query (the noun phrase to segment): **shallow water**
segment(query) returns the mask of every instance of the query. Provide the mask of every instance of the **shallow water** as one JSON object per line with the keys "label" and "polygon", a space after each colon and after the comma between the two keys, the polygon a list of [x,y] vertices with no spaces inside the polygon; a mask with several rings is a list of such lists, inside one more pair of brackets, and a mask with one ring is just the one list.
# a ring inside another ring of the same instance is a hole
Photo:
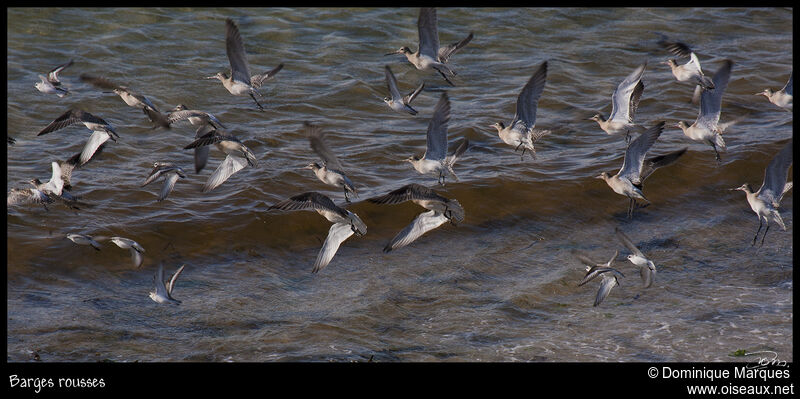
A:
{"label": "shallow water", "polygon": [[[792,9],[439,9],[439,41],[450,44],[474,30],[476,38],[452,58],[455,87],[449,87],[438,74],[418,72],[400,56],[381,55],[405,45],[417,49],[417,9],[147,9],[8,9],[8,134],[18,141],[7,149],[7,191],[35,177],[49,179],[51,162],[79,152],[89,133],[79,125],[37,138],[36,133],[70,107],[79,107],[113,123],[122,138],[73,175],[73,192],[90,205],[76,212],[59,205],[12,207],[7,214],[8,361],[30,361],[35,350],[43,361],[347,361],[351,360],[406,361],[731,361],[735,350],[775,350],[781,360],[792,361],[793,219],[791,191],[781,205],[787,232],[773,225],[762,248],[749,246],[758,221],[741,192],[728,190],[746,182],[759,187],[766,165],[792,135],[792,116],[752,93],[784,86],[792,67]],[[643,192],[653,203],[626,220],[627,202],[594,176],[621,167],[625,145],[619,137],[608,137],[589,117],[598,112],[608,115],[613,88],[645,59],[649,61],[636,121],[649,126],[662,119],[668,124],[649,156],[689,147],[680,161],[651,175]],[[205,171],[193,174],[193,128],[185,122],[168,131],[151,129],[143,113],[77,79],[81,73],[104,76],[148,96],[163,112],[180,103],[213,113],[257,154],[259,167],[242,169],[214,191],[202,194],[201,188],[223,157],[213,148]],[[346,240],[329,266],[316,275],[310,271],[330,224],[314,212],[267,212],[270,204],[306,191],[320,191],[342,204],[342,192],[323,184],[302,167],[317,160],[302,133],[303,120],[321,125],[359,191],[359,199],[349,206],[370,227],[367,235]],[[689,141],[674,124],[695,119],[698,107],[689,103],[693,87],[673,79],[654,31],[691,44],[709,76],[729,57],[735,64],[722,104],[722,121],[748,116],[725,132],[728,149],[718,166],[710,147]],[[422,210],[414,204],[376,205],[363,201],[414,181],[461,202],[467,217],[459,226],[443,225],[408,246],[384,255],[381,248]],[[451,98],[450,143],[467,136],[473,146],[454,167],[460,180],[437,188],[435,177],[422,177],[401,159],[424,152],[426,124],[443,89]],[[554,131],[537,143],[537,158],[522,158],[497,138],[492,122],[511,122],[519,90],[542,61],[549,61],[547,83],[537,112],[537,126]],[[201,79],[227,69],[224,18],[237,20],[253,73],[267,71],[283,61],[285,68],[261,90],[262,113],[249,97],[231,97],[218,81]],[[601,306],[592,307],[598,282],[578,287],[584,268],[570,253],[576,248],[603,262],[619,248],[618,268],[626,275]],[[423,80],[427,88],[415,101],[416,117],[391,112],[381,100],[386,93],[382,66],[390,64],[404,93]],[[134,270],[128,252],[108,243],[98,252],[65,239],[68,232],[133,238],[146,249],[144,266]],[[659,267],[654,286],[643,290],[636,269],[612,231],[621,227]],[[175,162],[189,173],[164,202],[156,202],[161,183],[140,187],[155,160]],[[163,262],[168,273],[187,263],[174,292],[181,306],[158,305],[147,297],[157,265]],[[72,58],[76,62],[60,75],[72,93],[63,99],[35,91],[37,76]]]}

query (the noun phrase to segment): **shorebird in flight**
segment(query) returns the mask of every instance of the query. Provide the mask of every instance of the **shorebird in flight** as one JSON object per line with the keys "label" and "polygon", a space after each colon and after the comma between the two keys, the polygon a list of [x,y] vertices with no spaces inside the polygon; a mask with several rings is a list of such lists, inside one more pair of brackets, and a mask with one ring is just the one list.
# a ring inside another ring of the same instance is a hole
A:
{"label": "shorebird in flight", "polygon": [[110,240],[120,248],[125,249],[129,249],[131,253],[133,263],[136,268],[138,268],[142,265],[143,261],[143,257],[142,255],[145,251],[143,247],[139,244],[133,240],[127,238],[119,237],[111,237]]}
{"label": "shorebird in flight", "polygon": [[793,92],[792,73],[790,73],[789,79],[784,87],[778,91],[774,91],[768,88],[761,92],[754,95],[762,95],[768,99],[772,103],[791,112],[793,108]]}
{"label": "shorebird in flight", "polygon": [[172,296],[177,279],[184,269],[186,265],[182,265],[168,280],[165,280],[163,264],[159,264],[157,271],[154,277],[155,290],[149,293],[149,297],[154,301],[161,304],[169,303],[177,305],[181,304],[181,300],[175,300]]}
{"label": "shorebird in flight", "polygon": [[465,137],[453,154],[447,156],[447,126],[450,116],[450,103],[448,95],[444,91],[435,107],[433,115],[429,123],[427,133],[426,150],[425,154],[421,157],[415,155],[406,159],[420,174],[434,174],[438,175],[438,182],[444,186],[446,173],[450,173],[457,182],[458,178],[452,168],[455,163],[463,154],[467,150],[469,142]]}
{"label": "shorebird in flight", "polygon": [[792,187],[793,183],[787,181],[789,168],[793,162],[792,145],[792,139],[779,152],[772,160],[766,168],[764,178],[762,185],[758,190],[754,192],[749,184],[746,183],[739,187],[731,190],[739,190],[745,192],[748,203],[759,219],[759,227],[753,239],[753,246],[762,227],[763,223],[767,223],[767,227],[761,241],[762,247],[766,235],[770,227],[769,222],[770,217],[776,223],[785,231],[786,227],[782,219],[778,210],[783,197]]}
{"label": "shorebird in flight", "polygon": [[314,192],[307,192],[290,198],[270,206],[268,210],[275,209],[288,211],[297,210],[314,210],[324,217],[333,224],[313,266],[312,273],[317,273],[328,265],[338,250],[341,243],[354,234],[361,236],[367,233],[367,227],[356,214],[346,209],[339,207],[327,196]]}
{"label": "shorebird in flight", "polygon": [[173,189],[178,179],[187,177],[185,173],[181,168],[174,165],[173,163],[156,161],[153,165],[153,168],[143,184],[142,187],[146,186],[160,177],[164,175],[164,182],[157,201],[162,201],[168,196]]}
{"label": "shorebird in flight", "polygon": [[385,79],[389,90],[390,96],[383,99],[388,106],[395,111],[400,112],[406,112],[412,115],[416,115],[417,111],[411,107],[411,103],[424,88],[424,82],[419,85],[415,90],[404,96],[400,94],[398,87],[397,81],[389,66],[385,65]]}
{"label": "shorebird in flight", "polygon": [[630,142],[630,131],[636,131],[641,132],[646,130],[643,126],[633,123],[634,115],[638,107],[638,104],[644,88],[641,79],[648,63],[645,62],[639,66],[620,83],[612,94],[612,111],[607,120],[599,113],[588,119],[596,121],[604,132],[610,135],[616,135],[625,134],[626,142]]}
{"label": "shorebird in flight", "polygon": [[83,123],[87,128],[93,132],[83,149],[80,156],[80,164],[82,165],[88,162],[98,149],[102,145],[109,139],[116,142],[115,136],[120,137],[111,125],[102,119],[82,110],[70,109],[57,118],[36,135],[39,136],[61,129],[76,123]]}
{"label": "shorebird in flight", "polygon": [[352,193],[354,197],[358,197],[357,191],[349,177],[345,174],[344,169],[335,154],[330,149],[325,141],[325,132],[317,126],[315,126],[306,121],[304,124],[304,129],[309,140],[312,150],[323,160],[323,165],[314,162],[304,168],[311,169],[319,180],[326,184],[338,187],[343,189],[346,202],[351,202],[348,197],[348,193]]}
{"label": "shorebird in flight", "polygon": [[533,144],[546,134],[550,133],[550,130],[534,129],[538,104],[539,99],[543,91],[546,79],[547,71],[547,63],[545,60],[533,74],[520,93],[517,99],[516,112],[511,124],[507,127],[501,122],[491,125],[496,128],[499,136],[504,143],[515,147],[515,153],[522,146],[522,158],[528,149],[535,160],[535,149]]}
{"label": "shorebird in flight", "polygon": [[443,78],[451,85],[454,85],[447,75],[455,76],[457,74],[449,68],[446,64],[450,57],[472,40],[473,36],[471,31],[466,38],[444,47],[440,47],[437,27],[438,23],[437,16],[435,8],[421,8],[419,13],[418,22],[419,46],[417,52],[412,52],[409,48],[405,46],[394,52],[384,54],[386,55],[401,54],[405,55],[409,62],[415,66],[418,70],[428,70],[433,69],[440,73]]}
{"label": "shorebird in flight", "polygon": [[573,253],[585,266],[586,273],[584,277],[578,285],[581,286],[599,276],[601,277],[601,283],[594,302],[595,307],[601,304],[615,286],[619,285],[618,277],[625,277],[622,273],[612,267],[618,255],[616,250],[613,256],[607,263],[599,263],[592,260],[580,253]]}
{"label": "shorebird in flight", "polygon": [[683,121],[679,121],[676,126],[681,129],[686,136],[695,141],[706,143],[714,149],[716,161],[721,162],[719,151],[726,151],[726,146],[722,134],[733,122],[721,124],[719,122],[721,110],[721,100],[728,83],[733,63],[729,60],[725,60],[720,68],[713,76],[714,89],[706,90],[702,91],[700,99],[700,108],[698,116],[695,122],[690,126]]}
{"label": "shorebird in flight", "polygon": [[226,21],[226,52],[230,63],[231,75],[229,76],[222,72],[220,72],[213,76],[208,77],[205,79],[216,79],[220,80],[225,88],[233,95],[239,96],[249,94],[261,111],[265,110],[264,109],[253,94],[261,95],[256,89],[261,87],[263,83],[274,77],[283,67],[282,63],[273,69],[265,73],[257,75],[251,75],[242,38],[236,23],[229,17]]}
{"label": "shorebird in flight", "polygon": [[413,242],[427,232],[436,228],[448,221],[454,224],[463,222],[464,216],[464,210],[458,201],[446,198],[428,188],[418,184],[409,184],[380,197],[372,198],[367,201],[379,204],[397,204],[407,201],[411,201],[429,210],[417,216],[412,223],[400,232],[384,247],[383,251],[387,253],[394,249],[403,247]]}
{"label": "shorebird in flight", "polygon": [[232,175],[248,165],[252,167],[257,167],[258,161],[254,153],[237,138],[235,136],[222,134],[217,129],[206,134],[185,147],[183,149],[190,149],[215,144],[219,150],[226,154],[226,158],[222,162],[209,178],[203,188],[202,192],[208,192],[214,189],[223,183]]}
{"label": "shorebird in flight", "polygon": [[37,82],[35,85],[38,91],[48,94],[56,94],[60,97],[63,97],[69,94],[69,90],[61,84],[57,74],[74,63],[72,59],[66,63],[56,67],[49,72],[47,76],[39,75],[41,82]]}
{"label": "shorebird in flight", "polygon": [[618,238],[629,251],[632,253],[626,257],[631,263],[639,267],[644,289],[645,288],[649,288],[654,281],[656,273],[656,267],[653,261],[646,257],[625,233],[618,228],[615,228],[615,232]]}
{"label": "shorebird in flight", "polygon": [[107,93],[113,93],[119,95],[124,102],[128,105],[135,108],[140,108],[151,121],[159,126],[169,129],[170,125],[166,118],[147,97],[137,93],[125,86],[118,85],[103,77],[97,77],[86,74],[81,74],[80,79],[98,88],[111,91]]}
{"label": "shorebird in flight", "polygon": [[612,175],[608,172],[603,172],[595,178],[604,180],[613,191],[630,199],[627,216],[631,218],[636,205],[636,199],[651,202],[642,194],[643,181],[657,169],[675,162],[686,150],[685,148],[665,155],[644,160],[646,153],[658,138],[663,130],[665,122],[662,121],[643,133],[629,144],[626,150],[622,167],[616,174]]}

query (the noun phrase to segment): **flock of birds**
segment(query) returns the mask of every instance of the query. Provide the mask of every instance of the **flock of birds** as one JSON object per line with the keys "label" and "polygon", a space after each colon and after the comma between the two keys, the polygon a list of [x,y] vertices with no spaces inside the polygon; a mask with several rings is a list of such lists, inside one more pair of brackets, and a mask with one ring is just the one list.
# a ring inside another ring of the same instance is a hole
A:
{"label": "flock of birds", "polygon": [[[603,179],[614,192],[629,198],[628,217],[632,218],[641,201],[649,202],[642,190],[644,180],[657,169],[674,163],[686,152],[687,148],[656,157],[645,157],[664,129],[664,120],[648,128],[633,121],[644,86],[642,78],[647,66],[646,62],[637,67],[617,86],[612,95],[612,112],[607,118],[599,114],[590,117],[609,135],[624,135],[627,145],[622,166],[617,173],[602,172],[597,178]],[[118,94],[127,105],[141,109],[156,128],[166,128],[185,119],[197,127],[195,140],[183,149],[194,149],[195,172],[199,173],[206,165],[210,146],[214,145],[226,156],[203,187],[204,193],[213,190],[242,168],[258,166],[258,158],[213,115],[181,104],[163,115],[147,97],[105,78],[82,74],[81,80],[107,92]],[[86,166],[110,141],[119,137],[113,126],[99,117],[79,109],[69,109],[40,131],[40,136],[82,123],[92,133],[81,151],[65,161],[53,162],[50,181],[31,180],[32,188],[13,188],[8,195],[7,206],[33,202],[45,206],[57,200],[77,210],[81,199],[70,193],[72,170]],[[697,56],[688,46],[662,36],[659,43],[672,54],[690,60],[681,66],[674,58],[665,61],[678,81],[696,86],[692,102],[699,103],[699,115],[691,126],[682,121],[676,125],[692,140],[710,145],[718,162],[726,148],[722,133],[735,122],[720,123],[721,99],[730,77],[733,62],[726,60],[711,78],[704,74]],[[411,201],[426,209],[384,247],[385,253],[408,245],[424,234],[449,221],[453,225],[463,222],[465,213],[458,201],[444,197],[432,189],[419,184],[410,184],[368,201],[379,204],[394,204]],[[335,204],[331,198],[316,192],[306,192],[272,205],[269,210],[314,210],[333,224],[311,270],[316,274],[329,264],[342,243],[354,234],[367,234],[366,225],[356,214]],[[436,176],[443,187],[448,176],[459,181],[452,166],[470,147],[465,137],[449,155],[447,126],[450,116],[450,102],[447,92],[442,92],[428,125],[426,150],[423,156],[414,155],[406,159],[419,174]],[[503,142],[536,159],[535,143],[551,131],[535,128],[537,105],[547,78],[548,64],[546,60],[535,71],[518,95],[515,114],[509,125],[499,122],[492,125]],[[753,241],[754,246],[764,222],[768,225],[761,240],[762,246],[771,220],[786,230],[778,210],[782,197],[793,185],[787,180],[792,158],[792,140],[767,165],[762,186],[755,193],[748,183],[732,190],[743,190],[760,223]],[[439,46],[436,9],[421,8],[418,20],[419,44],[415,53],[405,46],[386,55],[402,54],[418,70],[438,72],[448,84],[453,85],[449,77],[457,75],[446,62],[474,38],[472,31],[462,40],[443,47]],[[221,72],[206,79],[218,79],[233,96],[249,95],[261,111],[257,89],[283,69],[283,63],[262,74],[251,75],[242,38],[235,21],[226,19],[226,49],[231,71],[230,76]],[[321,160],[307,166],[321,182],[342,189],[346,203],[358,195],[356,187],[325,140],[325,131],[305,121],[304,129],[311,148]],[[600,276],[601,282],[594,304],[599,306],[624,274],[613,267],[619,251],[607,262],[601,264],[578,252],[574,254],[587,268],[580,286]],[[393,111],[417,115],[411,103],[424,89],[423,82],[405,96],[400,93],[397,80],[387,64],[384,69],[389,95],[383,100]],[[135,267],[141,267],[145,250],[136,241],[122,237],[99,237],[71,233],[66,236],[75,243],[101,249],[100,241],[109,240],[121,248],[129,250]],[[141,186],[146,186],[162,177],[164,182],[157,201],[167,198],[178,180],[187,177],[187,173],[174,163],[158,161]],[[631,254],[626,258],[639,268],[644,288],[653,284],[657,268],[625,233],[617,228],[616,235]],[[154,277],[155,289],[149,297],[159,303],[181,303],[172,297],[175,283],[185,266],[181,266],[168,280],[161,263]],[[40,92],[65,97],[70,91],[59,81],[59,74],[74,63],[70,61],[52,70],[34,85]],[[792,111],[792,76],[779,92],[767,89],[760,93],[776,106]]]}

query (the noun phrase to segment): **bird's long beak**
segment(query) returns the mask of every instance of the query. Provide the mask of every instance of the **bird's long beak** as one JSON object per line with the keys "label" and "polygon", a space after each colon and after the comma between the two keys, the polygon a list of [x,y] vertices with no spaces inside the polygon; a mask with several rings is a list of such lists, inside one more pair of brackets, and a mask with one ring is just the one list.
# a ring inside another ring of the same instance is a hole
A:
{"label": "bird's long beak", "polygon": [[203,79],[217,79],[217,76],[211,76],[210,77],[206,77]]}
{"label": "bird's long beak", "polygon": [[761,95],[766,96],[764,92],[760,92],[758,93],[753,94],[755,95]]}
{"label": "bird's long beak", "polygon": [[389,53],[384,54],[384,56],[395,55],[393,54],[398,54],[401,52],[399,50]]}
{"label": "bird's long beak", "polygon": [[666,65],[670,65],[669,61],[663,61],[659,63]]}
{"label": "bird's long beak", "polygon": [[116,92],[110,91],[104,91],[102,93],[109,94],[113,94]]}

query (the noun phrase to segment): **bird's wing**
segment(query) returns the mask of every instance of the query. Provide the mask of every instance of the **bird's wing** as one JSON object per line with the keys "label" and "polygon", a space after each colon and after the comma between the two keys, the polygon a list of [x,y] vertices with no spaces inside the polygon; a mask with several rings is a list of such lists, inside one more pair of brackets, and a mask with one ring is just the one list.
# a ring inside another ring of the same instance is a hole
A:
{"label": "bird's wing", "polygon": [[251,76],[249,72],[249,67],[246,58],[246,54],[243,42],[237,26],[232,19],[228,18],[226,21],[226,51],[231,67],[231,77],[236,81],[242,82],[247,84],[251,84]]}
{"label": "bird's wing", "polygon": [[641,173],[646,153],[659,137],[663,130],[665,122],[661,121],[643,133],[629,144],[625,154],[623,165],[617,174],[621,178],[626,178],[635,184],[641,183]]}
{"label": "bird's wing", "polygon": [[597,306],[602,303],[605,298],[609,295],[611,291],[618,283],[616,276],[609,275],[604,277],[602,280],[593,306]]}
{"label": "bird's wing", "polygon": [[325,165],[328,169],[333,169],[344,173],[344,171],[338,159],[328,146],[324,139],[325,137],[325,133],[319,126],[313,125],[306,121],[304,123],[304,127],[306,134],[309,139],[312,150],[324,161]]}
{"label": "bird's wing", "polygon": [[649,288],[652,284],[654,280],[656,272],[648,267],[646,266],[640,268],[640,275],[643,284],[643,288]]}
{"label": "bird's wing", "polygon": [[348,223],[336,223],[331,226],[328,235],[317,257],[312,270],[312,273],[316,273],[325,268],[330,262],[338,250],[341,243],[354,234],[350,224]]}
{"label": "bird's wing", "polygon": [[64,181],[62,178],[62,171],[59,162],[52,162],[52,174],[50,179],[44,188],[47,192],[52,193],[56,195],[61,195],[64,185]]}
{"label": "bird's wing", "polygon": [[435,107],[433,115],[429,123],[427,133],[427,146],[424,158],[432,160],[445,160],[447,149],[447,134],[448,122],[450,118],[450,102],[447,93],[443,92]]}
{"label": "bird's wing", "polygon": [[662,155],[649,158],[644,160],[640,174],[640,181],[642,182],[657,169],[666,166],[671,165],[687,151],[688,147]]}
{"label": "bird's wing", "polygon": [[419,44],[419,53],[430,57],[435,60],[438,59],[439,43],[437,27],[437,16],[435,8],[420,8],[418,20]]}
{"label": "bird's wing", "polygon": [[141,186],[141,188],[151,183],[160,177],[164,173],[172,167],[162,165],[158,165],[153,167],[153,168],[147,177],[145,181]]}
{"label": "bird's wing", "polygon": [[424,87],[424,82],[421,82],[419,86],[411,92],[402,98],[402,100],[405,104],[409,105],[418,95],[423,89]]}
{"label": "bird's wing", "polygon": [[87,163],[92,157],[95,153],[98,148],[110,138],[110,134],[105,131],[93,131],[93,132],[83,149],[80,156],[80,161],[81,165]]}
{"label": "bird's wing", "polygon": [[413,183],[392,191],[385,195],[378,197],[368,199],[368,201],[379,204],[396,204],[411,200],[421,200],[446,202],[449,200],[441,196],[431,189],[415,183]]}
{"label": "bird's wing", "polygon": [[786,184],[790,165],[793,163],[792,140],[789,141],[775,156],[768,165],[765,171],[764,180],[756,195],[763,200],[767,201],[775,206],[780,200],[784,193],[784,188]]}
{"label": "bird's wing", "polygon": [[792,79],[793,73],[790,73],[790,76],[788,81],[787,82],[787,83],[782,90],[787,94],[789,95],[793,95],[793,86]]}
{"label": "bird's wing", "polygon": [[40,131],[37,135],[43,135],[63,128],[82,121],[75,114],[74,110],[68,110],[58,117],[52,122],[47,126]]}
{"label": "bird's wing", "polygon": [[[166,287],[167,293],[171,296],[174,290],[175,284],[179,276],[185,268],[185,264],[184,264],[172,275],[168,283],[166,283]],[[162,278],[163,276],[163,270],[162,272]]]}
{"label": "bird's wing", "polygon": [[204,192],[208,192],[214,189],[223,183],[232,175],[247,166],[248,164],[247,160],[234,155],[228,155],[208,179],[202,190]]}
{"label": "bird's wing", "polygon": [[[631,99],[634,92],[639,85],[642,76],[646,68],[647,62],[640,65],[619,84],[612,95],[612,111],[608,119],[628,123],[632,122],[631,105]],[[639,90],[639,97],[644,85]]]}
{"label": "bird's wing", "polygon": [[448,221],[447,217],[438,212],[432,210],[423,213],[416,217],[413,222],[396,235],[384,248],[384,252],[388,252],[395,249],[403,247],[411,243],[427,232],[436,228]]}
{"label": "bird's wing", "polygon": [[516,107],[516,113],[511,124],[513,126],[518,123],[522,123],[525,130],[533,128],[535,124],[537,108],[539,99],[543,91],[546,81],[547,69],[548,65],[546,60],[538,68],[533,74],[521,91],[518,97]]}
{"label": "bird's wing", "polygon": [[70,59],[67,63],[60,65],[49,71],[47,79],[52,83],[56,83],[59,82],[58,73],[59,73],[64,69],[72,65],[74,60]]}
{"label": "bird's wing", "polygon": [[401,95],[398,88],[396,79],[393,73],[388,65],[385,65],[385,78],[392,100],[397,101],[401,99]]}
{"label": "bird's wing", "polygon": [[308,209],[319,210],[323,210],[337,213],[346,218],[347,214],[343,209],[339,207],[328,197],[322,194],[315,192],[308,192],[291,197],[271,206],[267,209],[277,209],[290,211],[293,210],[303,210]]}
{"label": "bird's wing", "polygon": [[452,55],[462,48],[472,40],[474,36],[473,32],[470,32],[468,36],[461,40],[440,48],[438,50],[438,60],[442,63],[446,63]]}
{"label": "bird's wing", "polygon": [[186,149],[190,149],[215,144],[223,140],[231,140],[240,141],[233,136],[225,136],[220,134],[215,130],[205,134],[194,141],[188,145],[183,148]]}
{"label": "bird's wing", "polygon": [[113,83],[107,79],[103,77],[97,77],[86,74],[80,74],[80,80],[84,82],[88,83],[98,88],[105,90],[112,90],[117,89],[121,87]]}
{"label": "bird's wing", "polygon": [[251,83],[253,87],[260,88],[263,84],[263,83],[271,79],[283,68],[284,64],[282,63],[277,66],[271,70],[262,74],[258,75],[253,75],[251,78]]}
{"label": "bird's wing", "polygon": [[643,253],[639,250],[629,237],[621,230],[619,228],[615,228],[615,232],[620,241],[624,244],[623,245],[635,255],[637,255],[641,257],[645,257]]}
{"label": "bird's wing", "polygon": [[690,57],[693,53],[690,47],[685,44],[681,42],[675,42],[663,40],[658,42],[668,51],[675,55],[682,57]]}
{"label": "bird's wing", "polygon": [[130,250],[132,258],[133,263],[136,268],[138,268],[142,265],[143,261],[143,257],[141,253],[133,246],[131,246]]}
{"label": "bird's wing", "polygon": [[170,173],[165,179],[159,196],[158,201],[164,200],[170,193],[173,189],[177,181],[180,177],[178,173]]}
{"label": "bird's wing", "polygon": [[165,297],[169,297],[169,293],[165,284],[163,264],[159,264],[158,268],[154,276],[154,282],[156,291],[156,295]]}
{"label": "bird's wing", "polygon": [[729,80],[733,61],[725,60],[722,65],[714,75],[712,79],[715,88],[710,90],[705,90],[701,93],[700,106],[700,111],[696,123],[700,124],[714,130],[719,120],[721,109],[721,99]]}

